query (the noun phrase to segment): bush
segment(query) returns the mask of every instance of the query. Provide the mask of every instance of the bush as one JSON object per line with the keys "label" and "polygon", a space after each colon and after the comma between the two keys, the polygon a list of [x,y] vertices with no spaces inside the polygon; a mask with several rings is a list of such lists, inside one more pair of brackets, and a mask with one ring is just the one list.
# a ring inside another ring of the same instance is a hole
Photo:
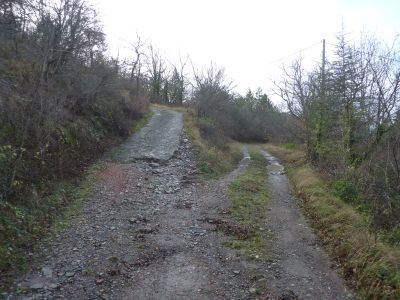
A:
{"label": "bush", "polygon": [[197,118],[197,126],[199,129],[202,138],[210,144],[208,145],[215,147],[219,149],[226,149],[226,147],[228,147],[229,140],[228,139],[220,127],[217,126],[216,122],[209,118],[205,117],[201,118]]}
{"label": "bush", "polygon": [[356,204],[359,202],[359,198],[360,198],[358,190],[356,186],[353,182],[350,181],[345,179],[343,179],[339,180],[333,181],[331,185],[333,192],[334,195],[347,203]]}
{"label": "bush", "polygon": [[399,247],[400,245],[400,225],[398,225],[388,233],[386,238],[387,240],[391,245]]}
{"label": "bush", "polygon": [[96,12],[82,0],[64,1],[55,6],[48,2],[22,1],[6,1],[7,5],[0,4],[0,242],[0,289],[6,269],[16,267],[21,256],[16,255],[34,242],[51,222],[57,211],[69,202],[68,192],[60,191],[58,197],[53,197],[57,185],[64,182],[74,182],[79,175],[110,146],[130,134],[135,122],[149,110],[144,86],[139,88],[132,83],[118,62],[105,56],[105,38],[96,18]]}

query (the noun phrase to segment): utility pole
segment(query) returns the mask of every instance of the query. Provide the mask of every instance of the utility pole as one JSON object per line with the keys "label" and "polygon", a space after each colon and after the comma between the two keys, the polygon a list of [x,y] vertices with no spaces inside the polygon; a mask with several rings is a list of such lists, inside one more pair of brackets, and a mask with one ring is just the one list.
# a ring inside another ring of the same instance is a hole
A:
{"label": "utility pole", "polygon": [[325,74],[326,56],[326,50],[325,43],[325,39],[323,39],[322,42],[322,59],[321,76],[321,90],[323,98],[325,97],[325,79],[326,81]]}
{"label": "utility pole", "polygon": [[323,128],[324,124],[323,123],[324,113],[326,102],[326,73],[325,69],[326,63],[326,54],[325,39],[323,39],[322,42],[322,55],[321,74],[321,78],[320,95],[318,103],[319,111],[318,122],[316,138],[316,148],[318,149],[321,144],[322,144],[323,132]]}

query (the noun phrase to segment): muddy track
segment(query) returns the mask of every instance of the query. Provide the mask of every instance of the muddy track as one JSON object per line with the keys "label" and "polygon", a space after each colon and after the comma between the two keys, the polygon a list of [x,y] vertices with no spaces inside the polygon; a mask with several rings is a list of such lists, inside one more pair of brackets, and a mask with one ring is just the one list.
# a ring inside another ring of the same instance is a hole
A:
{"label": "muddy track", "polygon": [[[232,249],[223,246],[223,242],[229,238],[218,227],[219,220],[229,221],[229,200],[226,195],[229,184],[246,169],[249,162],[248,152],[244,148],[244,158],[235,170],[219,180],[200,185],[196,179],[195,158],[189,141],[181,127],[181,115],[173,112],[158,111],[143,132],[133,137],[122,146],[116,161],[107,163],[107,168],[100,174],[93,194],[85,203],[82,211],[74,220],[70,228],[49,238],[41,244],[36,254],[37,263],[30,272],[17,279],[12,289],[3,295],[5,299],[265,299],[341,299],[351,297],[335,271],[330,268],[329,260],[320,248],[289,193],[286,177],[280,169],[270,169],[270,183],[272,188],[270,212],[266,217],[266,227],[274,233],[274,259],[270,262],[245,261]],[[162,133],[161,120],[167,120],[175,129],[168,133]],[[147,147],[152,144],[163,149],[148,156]],[[272,166],[277,162],[267,155],[267,162]]]}

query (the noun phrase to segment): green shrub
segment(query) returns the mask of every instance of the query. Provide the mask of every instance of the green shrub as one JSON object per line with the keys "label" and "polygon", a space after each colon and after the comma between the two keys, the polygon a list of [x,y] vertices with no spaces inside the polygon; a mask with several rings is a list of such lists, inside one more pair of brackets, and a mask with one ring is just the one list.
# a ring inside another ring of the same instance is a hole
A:
{"label": "green shrub", "polygon": [[360,196],[357,188],[355,184],[350,181],[345,179],[344,179],[333,181],[331,185],[333,192],[334,195],[347,203],[357,204],[359,201]]}
{"label": "green shrub", "polygon": [[285,149],[292,150],[296,149],[297,147],[297,145],[293,143],[287,143],[282,145]]}
{"label": "green shrub", "polygon": [[389,243],[394,246],[400,246],[400,225],[399,225],[393,229],[387,234],[386,238]]}

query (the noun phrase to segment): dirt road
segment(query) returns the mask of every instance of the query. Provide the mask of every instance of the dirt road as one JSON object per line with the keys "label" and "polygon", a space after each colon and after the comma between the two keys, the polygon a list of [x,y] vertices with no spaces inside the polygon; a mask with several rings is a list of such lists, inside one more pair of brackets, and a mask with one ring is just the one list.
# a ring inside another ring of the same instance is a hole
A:
{"label": "dirt road", "polygon": [[332,269],[332,263],[318,243],[317,239],[300,211],[295,198],[291,195],[284,169],[277,159],[261,149],[261,152],[267,160],[268,177],[271,193],[271,199],[266,220],[266,228],[273,232],[275,237],[272,242],[273,248],[274,261],[269,265],[266,274],[270,294],[279,295],[283,290],[285,295],[298,297],[300,299],[352,299],[352,295],[346,288],[343,281],[338,274],[336,270]]}
{"label": "dirt road", "polygon": [[125,143],[121,145],[120,149],[116,152],[115,159],[119,162],[125,163],[132,162],[139,159],[145,159],[161,161],[165,161],[171,158],[174,153],[178,150],[179,142],[183,126],[182,115],[176,111],[156,109],[153,109],[154,116],[145,127],[128,139]]}
{"label": "dirt road", "polygon": [[[321,249],[289,193],[286,178],[279,166],[271,167],[269,174],[272,196],[270,212],[266,217],[266,227],[274,231],[274,259],[266,263],[242,260],[235,251],[222,245],[227,237],[210,220],[229,219],[229,200],[226,196],[228,185],[245,170],[249,162],[248,152],[244,151],[245,157],[234,171],[219,180],[199,185],[196,179],[195,158],[189,141],[182,129],[182,118],[179,113],[168,111],[156,111],[154,117],[146,127],[122,146],[116,161],[107,163],[107,167],[99,176],[95,191],[85,203],[82,211],[75,219],[70,228],[51,237],[41,245],[36,254],[38,262],[32,271],[19,278],[11,291],[3,294],[5,299],[343,299],[351,297],[336,272],[330,268],[330,261]],[[273,166],[277,161],[266,154],[266,162]],[[165,131],[165,119],[173,129]]]}

